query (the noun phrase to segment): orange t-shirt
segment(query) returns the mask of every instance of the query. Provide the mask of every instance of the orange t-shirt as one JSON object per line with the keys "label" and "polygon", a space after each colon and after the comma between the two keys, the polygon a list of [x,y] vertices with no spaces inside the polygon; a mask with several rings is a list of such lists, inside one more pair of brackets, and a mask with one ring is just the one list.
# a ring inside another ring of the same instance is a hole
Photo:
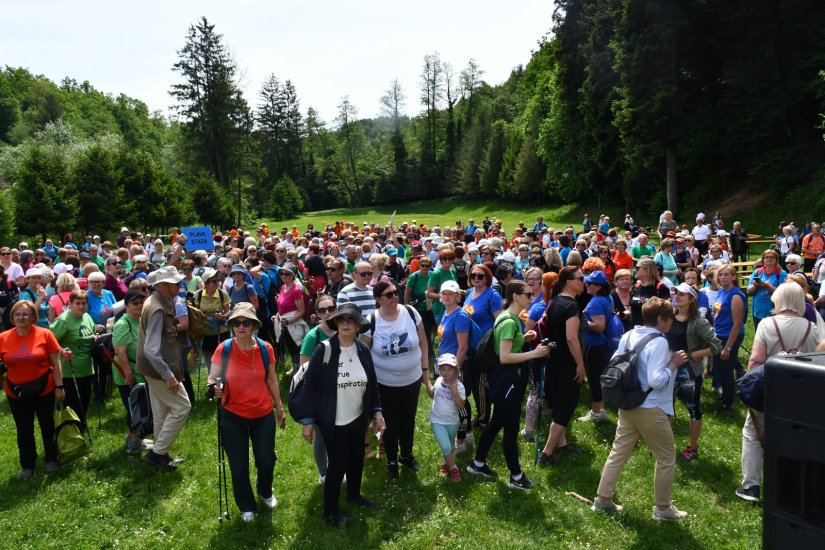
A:
{"label": "orange t-shirt", "polygon": [[[233,339],[230,351],[230,357],[226,373],[223,404],[227,410],[243,418],[250,419],[256,419],[271,413],[273,409],[273,402],[265,380],[265,371],[261,351],[257,346],[251,350],[242,350]],[[219,344],[212,357],[212,364],[222,365],[222,359],[224,344]],[[272,346],[266,341],[266,351],[270,356],[269,369],[275,369],[276,360]]]}
{"label": "orange t-shirt", "polygon": [[803,253],[803,257],[807,259],[816,259],[825,249],[825,237],[821,234],[817,235],[817,238],[813,238],[814,234],[812,233],[803,237],[802,246],[803,249],[813,250],[813,253]]}
{"label": "orange t-shirt", "polygon": [[627,269],[632,270],[633,266],[632,256],[628,253],[621,254],[616,250],[613,251],[612,259],[616,271],[623,269]]}
{"label": "orange t-shirt", "polygon": [[[8,370],[4,387],[7,397],[16,399],[9,388],[9,381],[17,384],[21,384],[34,381],[53,369],[49,355],[60,351],[61,347],[52,332],[41,327],[33,326],[30,332],[24,336],[19,336],[14,328],[0,333],[0,361],[4,362]],[[46,395],[54,390],[55,383],[53,377],[50,373],[46,387],[40,396]]]}

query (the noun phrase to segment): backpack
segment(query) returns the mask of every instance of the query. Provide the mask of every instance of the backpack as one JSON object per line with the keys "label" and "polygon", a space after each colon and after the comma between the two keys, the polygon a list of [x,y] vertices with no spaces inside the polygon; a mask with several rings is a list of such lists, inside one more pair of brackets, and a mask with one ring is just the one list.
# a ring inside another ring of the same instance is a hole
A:
{"label": "backpack", "polygon": [[607,340],[607,344],[610,349],[615,352],[618,348],[619,343],[624,333],[624,324],[620,317],[617,313],[614,312],[606,318],[605,336]]}
{"label": "backpack", "polygon": [[[294,421],[299,422],[303,416],[302,409],[302,402],[304,390],[304,378],[309,366],[309,361],[300,366],[291,379],[287,403],[288,409]],[[324,348],[322,368],[325,368],[329,362],[331,355],[331,347],[329,339],[320,343]]]}
{"label": "backpack", "polygon": [[638,356],[647,344],[656,338],[661,337],[660,333],[654,333],[645,336],[631,348],[616,354],[612,357],[600,379],[605,403],[614,408],[628,410],[633,409],[641,405],[653,389],[651,386],[647,391],[642,390],[638,375]]}
{"label": "backpack", "polygon": [[63,402],[57,402],[55,408],[54,414],[55,434],[55,442],[57,446],[58,455],[58,459],[61,464],[65,464],[83,456],[88,450],[88,444],[82,434],[81,427],[81,422],[77,413]]}
{"label": "backpack", "polygon": [[[187,308],[189,324],[187,331],[187,333],[193,341],[199,341],[205,336],[208,330],[208,323],[205,313],[198,308],[194,306],[187,301]],[[196,300],[199,305],[202,298],[203,289],[199,289],[196,294]]]}
{"label": "backpack", "polygon": [[[223,347],[221,357],[221,378],[224,384],[224,395],[222,405],[225,407],[229,400],[228,386],[226,384],[226,373],[228,368],[229,360],[231,353],[231,348],[234,338],[228,338],[223,343]],[[264,380],[266,380],[268,376],[270,365],[270,357],[264,341],[260,338],[256,338],[257,342],[262,358],[264,369]]]}
{"label": "backpack", "polygon": [[468,273],[468,261],[461,259],[455,259],[453,265],[456,271],[456,278],[460,288],[466,290],[469,288],[468,283],[469,274]]}
{"label": "backpack", "polygon": [[130,415],[130,430],[140,438],[142,438],[153,433],[153,416],[150,401],[148,387],[146,383],[137,383],[131,388],[128,399],[128,404]]}
{"label": "backpack", "polygon": [[500,357],[496,353],[494,347],[494,334],[497,327],[505,320],[510,319],[509,315],[497,318],[493,327],[482,336],[476,348],[475,364],[479,372],[488,374],[494,372],[500,364]]}
{"label": "backpack", "polygon": [[[764,365],[760,364],[747,372],[738,381],[737,393],[744,404],[748,407],[760,412],[764,412]],[[775,318],[771,317],[780,344],[781,350],[778,355],[797,355],[803,347],[809,336],[813,324],[809,322],[805,333],[798,346],[789,350],[786,348],[777,324]]]}
{"label": "backpack", "polygon": [[[370,321],[370,335],[374,335],[376,324],[375,312],[369,315]],[[404,308],[407,310],[414,323],[415,319],[415,313],[411,305],[405,305]]]}

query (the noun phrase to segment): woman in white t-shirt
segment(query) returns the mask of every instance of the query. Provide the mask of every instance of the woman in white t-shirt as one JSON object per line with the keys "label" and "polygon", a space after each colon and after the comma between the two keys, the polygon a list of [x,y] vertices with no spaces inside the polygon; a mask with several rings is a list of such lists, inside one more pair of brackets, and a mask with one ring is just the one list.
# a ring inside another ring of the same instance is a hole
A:
{"label": "woman in white t-shirt", "polygon": [[[805,296],[801,286],[792,282],[787,282],[778,286],[771,296],[774,307],[774,315],[762,321],[757,328],[748,367],[749,371],[764,363],[771,357],[783,352],[802,353],[815,351],[822,337],[816,325],[803,317],[805,310]],[[749,408],[742,434],[742,485],[736,489],[736,495],[748,501],[758,502],[760,492],[764,436],[764,413]]]}
{"label": "woman in white t-shirt", "polygon": [[430,393],[433,389],[429,374],[427,339],[421,317],[414,307],[398,305],[398,289],[391,281],[380,281],[375,284],[373,291],[378,307],[368,318],[369,328],[362,340],[370,349],[377,377],[379,392],[382,398],[384,418],[388,427],[382,440],[387,459],[387,474],[389,479],[398,479],[399,462],[414,471],[421,469],[412,452],[418,398],[422,380]]}

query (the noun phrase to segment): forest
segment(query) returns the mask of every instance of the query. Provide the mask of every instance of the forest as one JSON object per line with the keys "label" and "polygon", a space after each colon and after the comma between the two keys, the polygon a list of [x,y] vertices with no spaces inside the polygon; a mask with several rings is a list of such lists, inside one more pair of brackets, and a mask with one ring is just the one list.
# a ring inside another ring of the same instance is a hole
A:
{"label": "forest", "polygon": [[548,32],[503,83],[486,83],[484,68],[474,60],[442,60],[435,45],[423,48],[418,86],[405,90],[396,79],[375,93],[383,114],[376,118],[361,118],[343,89],[336,118],[323,121],[311,106],[301,106],[300,91],[287,75],[271,75],[252,98],[240,90],[238,70],[217,24],[201,17],[183,34],[175,65],[170,67],[169,92],[174,108],[172,116],[150,111],[139,98],[108,94],[68,76],[58,83],[36,74],[36,68],[3,67],[0,80],[0,241],[17,236],[57,235],[68,230],[110,232],[115,226],[158,228],[202,222],[221,227],[262,217],[280,219],[308,210],[405,202],[450,195],[538,204],[557,202],[608,205],[647,214],[703,207],[741,190],[802,197],[820,212],[825,205],[820,186],[824,178],[825,48],[825,3],[809,0],[730,0],[558,0]]}

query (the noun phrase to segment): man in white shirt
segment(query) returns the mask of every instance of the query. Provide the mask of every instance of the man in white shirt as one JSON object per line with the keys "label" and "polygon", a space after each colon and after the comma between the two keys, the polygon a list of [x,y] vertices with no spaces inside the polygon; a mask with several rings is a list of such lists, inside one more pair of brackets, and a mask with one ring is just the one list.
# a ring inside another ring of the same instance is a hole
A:
{"label": "man in white shirt", "polygon": [[704,223],[704,217],[696,217],[696,224],[692,231],[692,235],[694,236],[696,246],[699,250],[701,255],[703,256],[707,254],[708,246],[708,241],[711,234],[711,228]]}

